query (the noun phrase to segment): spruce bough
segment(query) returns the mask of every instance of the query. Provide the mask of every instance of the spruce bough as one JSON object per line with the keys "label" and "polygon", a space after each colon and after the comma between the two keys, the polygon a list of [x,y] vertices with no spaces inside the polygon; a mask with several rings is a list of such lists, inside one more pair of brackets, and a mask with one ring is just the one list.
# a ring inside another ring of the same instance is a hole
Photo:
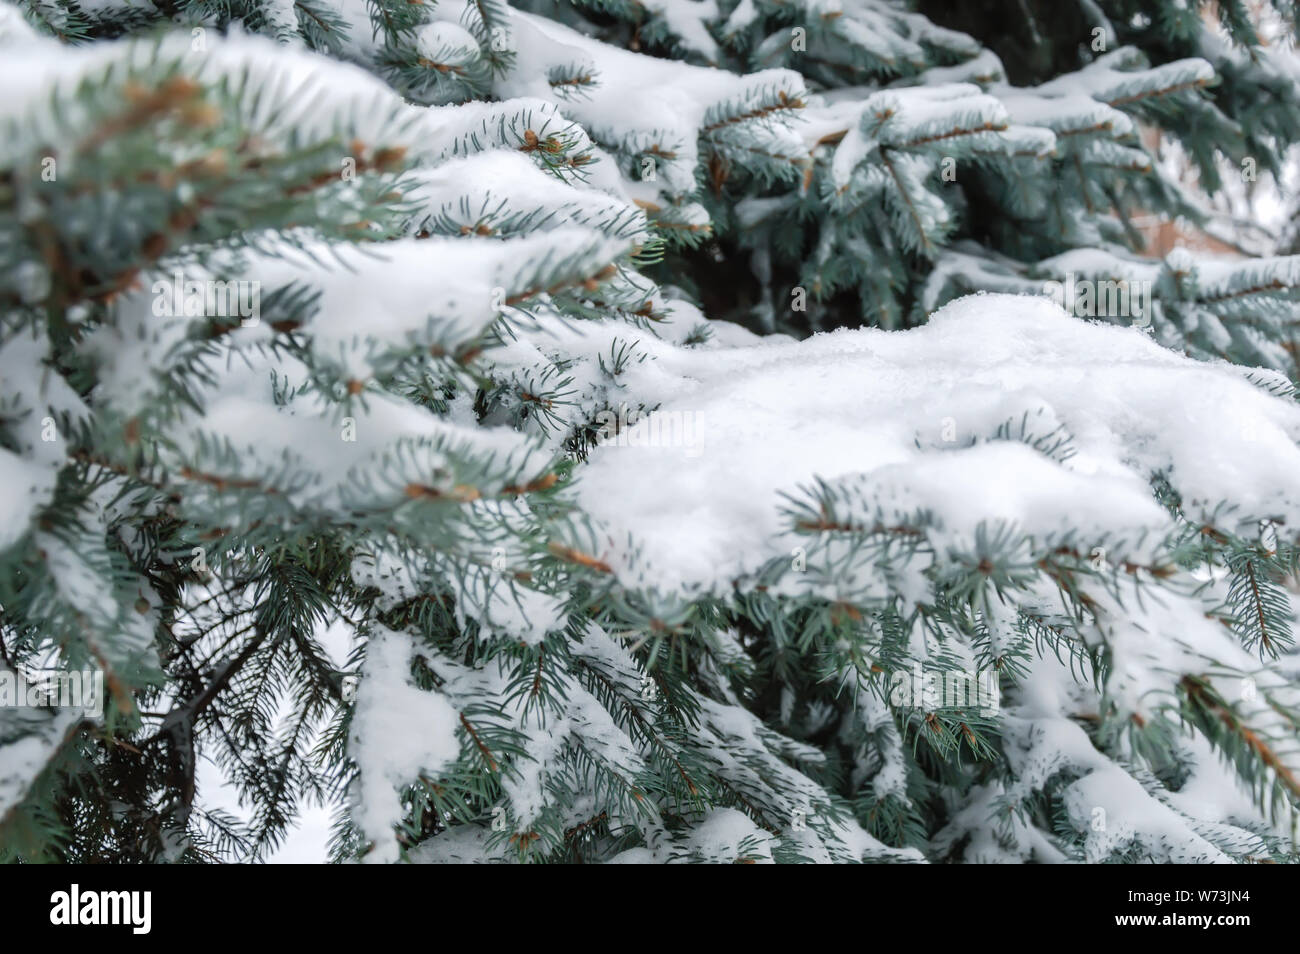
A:
{"label": "spruce bough", "polygon": [[[301,2],[148,6],[44,0],[0,7],[0,308],[0,476],[0,676],[101,672],[102,708],[0,705],[0,855],[11,861],[203,861],[266,858],[308,801],[341,802],[333,857],[369,861],[1293,861],[1300,790],[1300,668],[1293,641],[1300,426],[1295,390],[1296,258],[1141,257],[1136,215],[1180,215],[1214,233],[1223,224],[1159,163],[1139,131],[1157,126],[1185,150],[1211,192],[1245,163],[1270,169],[1298,134],[1296,72],[1239,3],[1221,3],[1216,33],[1197,4],[1090,3],[1082,24],[1063,16],[1013,72],[942,5],[883,2],[667,4]],[[1067,314],[1050,300],[1068,281],[1150,288],[1139,313]],[[240,818],[212,809],[202,786],[204,760],[216,761],[248,806]]]}

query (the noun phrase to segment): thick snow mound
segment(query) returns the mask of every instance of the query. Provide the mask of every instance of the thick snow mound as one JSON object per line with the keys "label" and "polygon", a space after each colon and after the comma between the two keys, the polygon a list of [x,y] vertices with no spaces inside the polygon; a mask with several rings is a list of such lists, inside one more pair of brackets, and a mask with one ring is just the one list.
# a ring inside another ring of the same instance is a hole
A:
{"label": "thick snow mound", "polygon": [[[1161,473],[1181,495],[1187,516],[1247,527],[1265,518],[1294,525],[1300,518],[1300,406],[1267,391],[1236,366],[1198,362],[1160,347],[1138,330],[1076,320],[1045,298],[979,294],[952,303],[912,331],[842,330],[798,342],[771,342],[703,350],[657,347],[653,392],[630,396],[660,409],[596,448],[578,483],[583,505],[607,530],[605,559],[628,586],[711,591],[726,589],[800,542],[790,531],[789,502],[818,479],[853,488],[876,515],[929,513],[934,544],[960,544],[981,523],[1009,525],[1040,539],[1074,528],[1079,535],[1138,549],[1167,531],[1169,518],[1153,497],[1150,480]],[[1233,502],[1233,514],[1209,513],[1223,499]]]}

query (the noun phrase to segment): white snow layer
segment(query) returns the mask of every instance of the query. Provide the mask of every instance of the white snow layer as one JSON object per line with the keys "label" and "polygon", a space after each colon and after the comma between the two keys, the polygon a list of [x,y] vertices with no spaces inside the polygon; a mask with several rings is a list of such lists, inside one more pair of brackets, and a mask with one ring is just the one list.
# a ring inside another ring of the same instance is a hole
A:
{"label": "white snow layer", "polygon": [[358,686],[350,749],[359,769],[355,817],[360,828],[374,841],[367,861],[382,862],[398,860],[398,846],[394,828],[405,815],[398,789],[415,781],[421,772],[433,774],[455,759],[460,749],[456,733],[459,714],[442,694],[418,689],[410,680],[411,641],[408,635],[374,626],[368,643],[364,677]]}
{"label": "white snow layer", "polygon": [[[1233,366],[1200,363],[1163,349],[1139,331],[1073,319],[1047,299],[982,294],[951,303],[912,331],[841,330],[796,343],[761,341],[741,346],[693,349],[661,345],[636,399],[659,410],[595,451],[578,476],[582,506],[606,528],[605,549],[599,555],[628,586],[722,593],[799,544],[782,505],[817,478],[853,480],[888,514],[930,512],[938,548],[970,540],[978,522],[1011,524],[1042,540],[1071,528],[1131,542],[1168,530],[1169,517],[1152,499],[1148,478],[1162,472],[1180,493],[1189,516],[1230,500],[1244,525],[1266,518],[1294,525],[1300,518],[1300,408],[1253,385]],[[1022,441],[992,442],[1001,426],[1020,434],[1022,420],[1029,438],[1068,433],[1074,454],[1047,456]]]}

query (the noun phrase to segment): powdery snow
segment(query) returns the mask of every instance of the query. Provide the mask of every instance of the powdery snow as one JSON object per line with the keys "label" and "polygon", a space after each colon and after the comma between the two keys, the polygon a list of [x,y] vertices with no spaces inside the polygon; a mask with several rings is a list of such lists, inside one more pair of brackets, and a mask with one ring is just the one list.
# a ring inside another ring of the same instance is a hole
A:
{"label": "powdery snow", "polygon": [[[656,379],[633,398],[694,424],[694,442],[655,440],[653,420],[642,420],[611,446],[597,447],[579,477],[581,505],[604,525],[606,549],[600,554],[629,586],[722,592],[797,545],[782,507],[816,479],[855,481],[888,513],[932,512],[941,544],[972,534],[974,519],[1012,524],[1043,539],[1070,527],[1131,542],[1168,530],[1168,517],[1153,502],[1148,480],[1164,471],[1193,514],[1230,499],[1243,526],[1265,517],[1294,525],[1300,518],[1300,409],[1248,383],[1238,369],[1199,363],[1162,349],[1136,330],[1075,320],[1045,299],[988,294],[954,302],[913,331],[843,330],[798,343],[771,342],[696,350],[660,346],[654,349]],[[1018,434],[1023,422],[1029,438],[1068,435],[1072,456],[1054,459],[1017,440],[1010,446],[992,446],[1000,427]]]}
{"label": "powdery snow", "polygon": [[398,845],[394,829],[404,815],[398,789],[413,782],[421,772],[435,774],[458,756],[459,748],[457,733],[459,714],[444,696],[436,692],[420,690],[410,682],[409,669],[413,647],[409,637],[375,625],[368,643],[364,677],[358,689],[349,750],[359,769],[355,818],[362,831],[375,843],[366,860],[380,863],[398,859]]}

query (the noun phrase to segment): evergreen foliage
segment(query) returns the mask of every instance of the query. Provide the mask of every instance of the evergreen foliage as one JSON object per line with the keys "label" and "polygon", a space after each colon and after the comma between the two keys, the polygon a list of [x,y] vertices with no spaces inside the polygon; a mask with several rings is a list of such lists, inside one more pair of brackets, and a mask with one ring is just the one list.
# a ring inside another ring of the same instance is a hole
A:
{"label": "evergreen foliage", "polygon": [[[711,861],[1294,861],[1300,789],[1300,657],[1293,642],[1300,460],[1294,340],[1300,258],[1144,257],[1139,216],[1177,217],[1218,236],[1224,227],[1169,170],[1143,129],[1177,143],[1211,193],[1228,177],[1275,171],[1300,132],[1300,69],[1243,3],[1201,3],[957,4],[856,0],[782,2],[407,0],[26,0],[0,9],[0,397],[0,674],[102,671],[103,712],[0,705],[0,856],[8,861],[204,861],[266,858],[308,801],[344,801],[331,847],[336,860]],[[216,761],[248,809],[239,819],[204,801],[201,761]],[[943,696],[968,676],[994,698]],[[1029,31],[984,38],[996,13]],[[1267,22],[1294,29],[1294,10],[1278,1]]]}

